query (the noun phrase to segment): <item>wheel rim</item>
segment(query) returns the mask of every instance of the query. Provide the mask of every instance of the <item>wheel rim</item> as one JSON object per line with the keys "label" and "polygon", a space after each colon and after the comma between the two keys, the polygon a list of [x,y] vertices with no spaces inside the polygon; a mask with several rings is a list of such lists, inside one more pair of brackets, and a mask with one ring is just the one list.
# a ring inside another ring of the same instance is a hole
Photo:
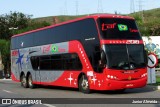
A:
{"label": "wheel rim", "polygon": [[88,81],[85,77],[84,79],[84,75],[82,81],[81,86],[83,90],[87,90],[88,88]]}
{"label": "wheel rim", "polygon": [[25,76],[23,76],[22,81],[23,86],[27,85],[26,84],[26,80]]}
{"label": "wheel rim", "polygon": [[29,86],[32,86],[32,79],[30,75],[29,77],[29,81],[28,79]]}

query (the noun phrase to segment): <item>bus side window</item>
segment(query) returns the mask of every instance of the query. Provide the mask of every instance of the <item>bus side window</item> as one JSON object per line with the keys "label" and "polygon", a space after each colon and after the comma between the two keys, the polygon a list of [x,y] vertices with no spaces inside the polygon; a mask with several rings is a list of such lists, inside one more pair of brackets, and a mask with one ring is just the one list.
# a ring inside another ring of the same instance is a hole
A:
{"label": "bus side window", "polygon": [[63,66],[62,55],[58,54],[60,55],[53,55],[52,54],[50,63],[51,65],[51,70],[63,70]]}
{"label": "bus side window", "polygon": [[34,70],[38,70],[39,68],[39,57],[33,56],[31,58],[31,63],[32,67]]}
{"label": "bus side window", "polygon": [[36,70],[82,70],[82,64],[78,56],[78,54],[74,53],[68,53],[66,54],[49,55],[43,56],[34,57],[36,56],[32,57],[31,56],[31,61],[33,69]]}
{"label": "bus side window", "polygon": [[41,56],[40,59],[40,70],[50,70],[51,68],[51,64],[50,63],[51,59],[50,61],[50,56]]}
{"label": "bus side window", "polygon": [[62,65],[64,65],[64,69],[67,70],[81,70],[82,69],[82,65],[79,58],[77,54],[73,53],[71,54],[67,54],[63,56],[63,60],[64,64]]}

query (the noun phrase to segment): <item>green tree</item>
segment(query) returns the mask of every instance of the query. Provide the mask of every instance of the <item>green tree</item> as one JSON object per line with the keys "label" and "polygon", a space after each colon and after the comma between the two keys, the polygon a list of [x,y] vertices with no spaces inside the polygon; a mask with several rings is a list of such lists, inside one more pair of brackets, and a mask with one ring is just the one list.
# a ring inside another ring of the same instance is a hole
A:
{"label": "green tree", "polygon": [[[11,63],[10,58],[10,39],[12,35],[21,33],[32,30],[43,27],[51,25],[47,22],[45,21],[40,22],[32,20],[31,19],[31,15],[27,15],[19,12],[9,12],[11,13],[7,14],[0,15],[0,50],[2,57],[2,59],[4,66],[5,73],[9,73],[10,71],[10,61]],[[19,28],[15,30],[14,29],[10,30],[9,29],[9,28]]]}
{"label": "green tree", "polygon": [[4,69],[5,73],[9,73],[10,71],[10,41],[8,40],[0,39],[0,49],[2,60],[3,65],[4,63]]}
{"label": "green tree", "polygon": [[0,15],[0,39],[7,39],[9,40],[12,35],[16,34],[15,30],[14,32],[13,30],[15,29],[9,30],[9,28],[17,28],[21,30],[22,29],[26,28],[28,26],[31,16],[32,15],[26,15],[20,12],[12,12],[12,11],[8,14],[6,14]]}
{"label": "green tree", "polygon": [[16,30],[16,32],[17,34],[29,31],[34,30],[40,28],[45,27],[50,25],[51,24],[45,21],[39,22],[33,20],[29,20],[31,21],[28,23],[28,26],[22,29],[20,29]]}
{"label": "green tree", "polygon": [[22,29],[28,26],[28,24],[32,15],[26,15],[20,12],[12,12],[12,10],[9,14],[5,14],[7,15],[5,16],[8,21],[9,28],[10,27],[16,27],[14,28],[19,27],[17,28]]}
{"label": "green tree", "polygon": [[9,38],[10,34],[10,32],[8,28],[8,22],[5,20],[7,20],[6,17],[0,16],[0,39],[5,39]]}

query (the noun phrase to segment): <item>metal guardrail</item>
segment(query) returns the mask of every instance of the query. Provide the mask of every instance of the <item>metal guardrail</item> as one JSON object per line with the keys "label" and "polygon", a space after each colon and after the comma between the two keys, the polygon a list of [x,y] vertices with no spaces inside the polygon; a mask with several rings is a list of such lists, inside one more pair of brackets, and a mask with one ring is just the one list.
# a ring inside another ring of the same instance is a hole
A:
{"label": "metal guardrail", "polygon": [[156,71],[160,71],[160,68],[155,68]]}

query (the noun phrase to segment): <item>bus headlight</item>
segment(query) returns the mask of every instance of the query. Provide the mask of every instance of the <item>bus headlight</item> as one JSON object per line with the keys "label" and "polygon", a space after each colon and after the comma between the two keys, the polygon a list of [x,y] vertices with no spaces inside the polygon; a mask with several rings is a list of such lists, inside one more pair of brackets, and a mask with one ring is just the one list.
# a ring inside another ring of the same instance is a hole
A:
{"label": "bus headlight", "polygon": [[107,75],[107,78],[110,78],[110,75]]}
{"label": "bus headlight", "polygon": [[142,78],[147,76],[147,73],[145,73],[141,75]]}
{"label": "bus headlight", "polygon": [[113,76],[111,76],[111,79],[113,79]]}
{"label": "bus headlight", "polygon": [[118,78],[115,76],[111,75],[107,75],[108,80],[109,79],[113,79],[116,80]]}

